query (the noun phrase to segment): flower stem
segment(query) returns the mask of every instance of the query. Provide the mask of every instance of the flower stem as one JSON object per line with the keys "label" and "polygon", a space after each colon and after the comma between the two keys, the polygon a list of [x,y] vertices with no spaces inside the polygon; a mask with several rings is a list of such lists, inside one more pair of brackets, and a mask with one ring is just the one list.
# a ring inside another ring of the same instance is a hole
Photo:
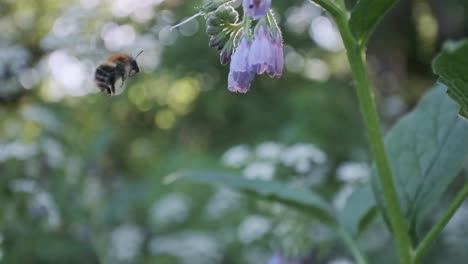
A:
{"label": "flower stem", "polygon": [[462,189],[458,192],[454,199],[449,206],[442,216],[420,243],[415,251],[414,258],[415,263],[418,263],[420,259],[429,247],[433,241],[440,233],[455,213],[459,207],[463,204],[464,200],[468,197],[468,183],[466,183]]}
{"label": "flower stem", "polygon": [[392,231],[394,235],[397,249],[400,259],[400,263],[407,264],[412,263],[411,254],[412,248],[408,234],[404,218],[401,211],[397,194],[388,162],[379,123],[379,119],[376,108],[374,97],[367,73],[365,47],[356,41],[349,27],[346,11],[339,8],[333,2],[325,0],[312,0],[328,11],[335,21],[342,37],[356,86],[357,93],[365,125],[367,129],[370,142],[370,146],[375,160],[379,180],[383,191],[383,195],[389,218]]}
{"label": "flower stem", "polygon": [[[385,150],[373,93],[369,81],[366,66],[366,61],[365,48],[359,45],[355,40],[350,31],[347,23],[337,22],[338,26],[342,35],[348,58],[356,85],[361,110],[368,133],[371,149],[375,160],[377,171],[385,202],[392,230],[394,235],[399,256],[402,263],[411,263],[411,259],[410,255],[411,249],[411,245],[406,226],[400,207],[398,197],[393,180],[391,171],[388,162]],[[340,20],[345,19],[340,16]]]}

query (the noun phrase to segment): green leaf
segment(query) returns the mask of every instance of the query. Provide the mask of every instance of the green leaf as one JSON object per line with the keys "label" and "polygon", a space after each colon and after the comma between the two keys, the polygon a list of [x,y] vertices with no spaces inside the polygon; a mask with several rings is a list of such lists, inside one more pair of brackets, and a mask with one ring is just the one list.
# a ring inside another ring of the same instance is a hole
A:
{"label": "green leaf", "polygon": [[370,184],[367,184],[360,187],[353,192],[349,198],[344,209],[340,213],[339,217],[341,224],[351,235],[355,237],[365,230],[367,226],[375,216],[376,209],[376,205],[373,192]]}
{"label": "green leaf", "polygon": [[290,187],[280,182],[276,181],[248,180],[239,175],[230,174],[210,171],[181,171],[172,174],[166,177],[166,182],[171,182],[175,180],[183,178],[198,182],[226,186],[253,196],[272,201],[282,203],[313,215],[324,222],[330,224],[335,222],[333,212],[330,210],[331,206],[320,196],[310,191],[299,188]]}
{"label": "green leaf", "polygon": [[[400,120],[386,136],[385,142],[389,160],[402,209],[408,221],[410,231],[414,231],[417,225],[427,211],[440,197],[462,168],[468,156],[468,122],[458,117],[457,112],[458,107],[455,102],[444,94],[445,86],[436,84],[421,100],[415,109]],[[376,196],[380,207],[384,206],[380,188],[377,177],[373,177]]]}
{"label": "green leaf", "polygon": [[386,13],[396,2],[396,0],[359,0],[356,5],[352,11],[350,20],[349,22],[351,30],[356,38],[357,40],[365,42],[367,40],[368,36],[381,19]]}
{"label": "green leaf", "polygon": [[448,90],[447,92],[451,98],[455,100],[461,107],[459,113],[463,118],[468,118],[468,72],[467,68],[468,64],[468,40],[458,42],[450,42],[445,45],[443,50],[436,58],[433,62],[433,66],[434,72],[440,76],[440,82],[448,86]]}

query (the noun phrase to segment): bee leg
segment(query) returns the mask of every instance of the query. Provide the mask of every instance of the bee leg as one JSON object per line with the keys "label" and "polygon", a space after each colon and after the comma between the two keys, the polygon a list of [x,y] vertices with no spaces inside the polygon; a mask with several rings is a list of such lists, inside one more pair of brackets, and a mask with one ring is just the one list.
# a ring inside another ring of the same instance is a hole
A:
{"label": "bee leg", "polygon": [[120,65],[117,65],[115,69],[115,73],[116,81],[119,78],[121,78],[122,82],[120,86],[121,87],[122,87],[124,83],[126,78],[125,77],[125,70],[123,66],[119,64]]}
{"label": "bee leg", "polygon": [[109,77],[109,84],[107,90],[110,95],[114,95],[115,93],[115,74]]}

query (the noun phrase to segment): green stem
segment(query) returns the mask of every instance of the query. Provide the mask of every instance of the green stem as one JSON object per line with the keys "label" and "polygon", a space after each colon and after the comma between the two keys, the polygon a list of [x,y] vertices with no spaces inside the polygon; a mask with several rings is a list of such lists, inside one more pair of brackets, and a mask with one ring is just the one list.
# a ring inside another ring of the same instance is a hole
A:
{"label": "green stem", "polygon": [[431,244],[444,228],[460,206],[462,205],[464,201],[468,196],[468,182],[457,194],[454,199],[449,206],[442,216],[420,243],[415,251],[414,257],[415,263],[418,263],[420,259],[427,250]]}
{"label": "green stem", "polygon": [[345,10],[346,8],[345,1],[343,0],[337,0],[335,1],[338,6],[342,9]]}
{"label": "green stem", "polygon": [[332,17],[336,19],[336,18],[341,16],[346,14],[345,13],[344,10],[340,9],[341,8],[334,3],[329,0],[311,0],[309,1],[314,2],[326,10]]}
{"label": "green stem", "polygon": [[367,129],[370,142],[370,146],[376,163],[377,172],[383,192],[383,195],[387,210],[397,249],[402,264],[411,264],[411,252],[412,248],[403,216],[400,207],[397,193],[394,184],[390,168],[387,159],[381,131],[373,93],[369,81],[366,65],[366,60],[365,47],[358,43],[352,34],[348,24],[346,11],[340,9],[332,2],[325,0],[312,0],[327,10],[334,19],[341,34],[355,82],[363,119]]}
{"label": "green stem", "polygon": [[367,264],[367,261],[365,257],[362,253],[357,246],[355,242],[346,231],[345,231],[340,228],[338,228],[337,233],[344,243],[349,250],[357,264]]}
{"label": "green stem", "polygon": [[337,23],[341,32],[354,79],[355,79],[357,92],[361,109],[367,129],[372,152],[376,163],[377,172],[383,192],[385,202],[388,212],[391,227],[395,237],[397,249],[402,263],[411,263],[410,253],[411,251],[411,245],[406,226],[400,207],[398,197],[393,180],[392,175],[387,159],[382,135],[379,124],[379,120],[374,100],[374,96],[369,81],[366,66],[366,57],[364,48],[356,43],[349,29],[348,24],[342,21]]}

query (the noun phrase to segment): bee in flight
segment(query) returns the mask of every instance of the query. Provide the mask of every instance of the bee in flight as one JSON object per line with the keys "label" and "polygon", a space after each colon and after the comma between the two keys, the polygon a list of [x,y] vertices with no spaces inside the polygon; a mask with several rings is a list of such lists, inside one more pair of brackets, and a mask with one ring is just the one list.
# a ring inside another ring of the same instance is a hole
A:
{"label": "bee in flight", "polygon": [[140,71],[139,67],[135,59],[144,51],[141,51],[134,59],[131,55],[123,54],[119,54],[113,55],[109,57],[103,62],[99,65],[95,72],[95,82],[101,91],[105,91],[112,95],[116,95],[116,84],[120,81],[120,87],[123,87],[124,82],[127,78],[134,75]]}

